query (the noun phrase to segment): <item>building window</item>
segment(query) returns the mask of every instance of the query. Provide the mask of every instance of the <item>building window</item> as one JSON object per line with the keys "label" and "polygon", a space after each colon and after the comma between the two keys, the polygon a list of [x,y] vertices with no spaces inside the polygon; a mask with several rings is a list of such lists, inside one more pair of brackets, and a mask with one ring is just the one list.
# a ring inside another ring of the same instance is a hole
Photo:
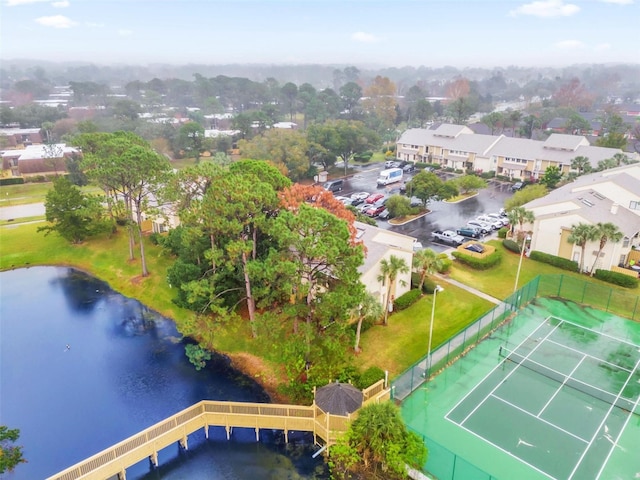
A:
{"label": "building window", "polygon": [[623,248],[627,248],[629,246],[630,240],[628,237],[624,237],[622,246]]}
{"label": "building window", "polygon": [[630,206],[628,207],[632,210],[640,210],[640,201],[630,201]]}

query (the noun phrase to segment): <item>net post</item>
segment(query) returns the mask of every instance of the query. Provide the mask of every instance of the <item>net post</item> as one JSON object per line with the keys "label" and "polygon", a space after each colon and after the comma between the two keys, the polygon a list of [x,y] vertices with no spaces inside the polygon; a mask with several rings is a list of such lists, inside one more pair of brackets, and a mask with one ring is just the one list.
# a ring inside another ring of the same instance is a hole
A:
{"label": "net post", "polygon": [[609,296],[607,302],[606,311],[609,312],[609,307],[613,291],[613,290],[614,289],[610,288]]}
{"label": "net post", "polygon": [[561,297],[561,291],[564,275],[565,274],[560,274],[560,280],[558,286],[557,296],[560,297]]}

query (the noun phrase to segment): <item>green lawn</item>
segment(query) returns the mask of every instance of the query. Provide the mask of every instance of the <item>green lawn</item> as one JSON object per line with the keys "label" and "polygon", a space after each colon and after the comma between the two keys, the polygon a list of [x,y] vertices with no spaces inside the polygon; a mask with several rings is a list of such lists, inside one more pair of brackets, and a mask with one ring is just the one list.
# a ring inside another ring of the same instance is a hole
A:
{"label": "green lawn", "polygon": [[[467,266],[454,262],[450,277],[496,298],[504,299],[513,293],[516,274],[520,258],[518,254],[506,250],[502,245],[502,241],[492,240],[485,242],[494,246],[502,252],[502,260],[500,264],[488,270],[483,271],[475,270]],[[524,256],[522,264],[518,286],[521,287],[539,275],[552,274],[562,274],[588,281],[606,288],[607,292],[611,288],[633,294],[640,294],[640,288],[632,289],[627,289],[573,272],[559,269],[550,265],[532,260]]]}
{"label": "green lawn", "polygon": [[[364,368],[374,365],[389,371],[391,377],[401,373],[427,353],[433,295],[424,295],[418,302],[407,309],[389,316],[389,326],[376,325],[363,333],[361,344],[363,352],[356,358],[356,363]],[[464,328],[478,317],[492,308],[494,304],[450,284],[438,281],[445,288],[437,297],[433,331],[432,348],[434,348]]]}
{"label": "green lawn", "polygon": [[[52,182],[27,183],[20,185],[8,185],[0,186],[0,207],[14,206],[35,203],[41,203],[45,201],[46,194],[52,187]],[[101,190],[94,186],[87,186],[80,189],[85,193],[100,194]]]}

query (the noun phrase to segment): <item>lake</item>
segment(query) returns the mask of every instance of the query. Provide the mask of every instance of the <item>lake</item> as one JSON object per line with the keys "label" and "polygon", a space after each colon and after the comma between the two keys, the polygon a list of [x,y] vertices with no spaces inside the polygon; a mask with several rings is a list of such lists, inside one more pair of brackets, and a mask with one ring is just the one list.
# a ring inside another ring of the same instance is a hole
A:
{"label": "lake", "polygon": [[[33,267],[0,273],[0,424],[20,429],[20,440],[28,463],[19,465],[14,472],[3,477],[12,480],[31,480],[50,476],[203,399],[260,402],[268,402],[269,398],[258,384],[231,368],[225,356],[216,356],[202,371],[196,371],[184,354],[184,346],[173,322],[140,304],[113,291],[104,283],[76,270],[60,267]],[[290,443],[285,446],[281,432],[261,431],[261,442],[256,442],[253,429],[235,429],[229,442],[223,428],[210,428],[208,441],[201,430],[189,437],[189,451],[181,451],[175,444],[159,452],[160,467],[152,470],[146,460],[127,470],[127,479],[328,479],[322,459],[310,459],[316,447],[310,446],[310,434],[289,434]]]}

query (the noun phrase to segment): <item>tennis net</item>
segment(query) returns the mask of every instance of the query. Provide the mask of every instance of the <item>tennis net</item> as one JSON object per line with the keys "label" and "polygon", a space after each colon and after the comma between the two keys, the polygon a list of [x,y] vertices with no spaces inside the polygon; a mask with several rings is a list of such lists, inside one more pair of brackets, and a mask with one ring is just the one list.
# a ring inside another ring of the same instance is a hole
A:
{"label": "tennis net", "polygon": [[503,346],[499,351],[500,356],[504,357],[506,362],[511,362],[541,375],[552,380],[578,391],[628,412],[639,415],[640,413],[635,411],[636,405],[634,400],[614,394],[575,378],[566,375],[552,368],[542,364],[524,355],[506,349]]}

